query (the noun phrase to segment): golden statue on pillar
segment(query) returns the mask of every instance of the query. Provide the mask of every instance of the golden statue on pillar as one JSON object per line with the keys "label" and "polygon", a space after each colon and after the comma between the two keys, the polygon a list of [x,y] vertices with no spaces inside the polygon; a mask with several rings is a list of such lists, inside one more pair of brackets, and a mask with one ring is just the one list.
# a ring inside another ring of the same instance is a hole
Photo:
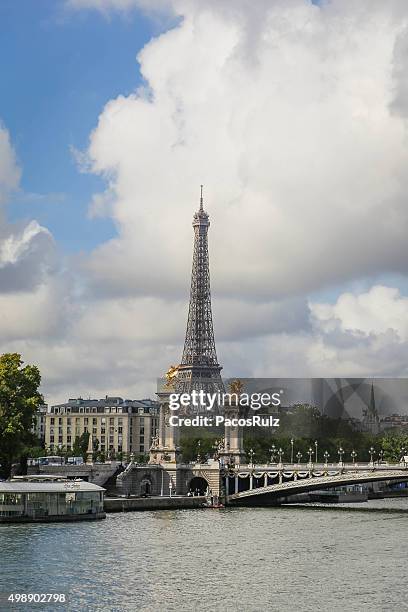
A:
{"label": "golden statue on pillar", "polygon": [[165,388],[168,389],[174,389],[174,382],[178,375],[178,370],[179,366],[175,366],[171,365],[165,375],[166,381]]}
{"label": "golden statue on pillar", "polygon": [[237,394],[238,397],[242,392],[244,387],[244,386],[241,380],[237,379],[236,379],[232,381],[228,384],[231,395],[232,394]]}

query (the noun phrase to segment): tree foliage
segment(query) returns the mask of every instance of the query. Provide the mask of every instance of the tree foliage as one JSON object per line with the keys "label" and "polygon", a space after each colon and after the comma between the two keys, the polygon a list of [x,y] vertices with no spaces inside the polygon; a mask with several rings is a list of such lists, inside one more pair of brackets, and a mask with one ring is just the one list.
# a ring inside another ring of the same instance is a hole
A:
{"label": "tree foliage", "polygon": [[401,460],[403,455],[408,455],[408,434],[402,430],[389,430],[383,437],[381,441],[382,450],[384,451],[384,459],[388,461],[393,462]]}
{"label": "tree foliage", "polygon": [[76,437],[74,441],[73,448],[73,456],[82,456],[85,462],[87,458],[87,451],[89,442],[90,432],[83,432],[81,435]]}
{"label": "tree foliage", "polygon": [[23,456],[27,448],[35,444],[35,437],[32,432],[36,412],[38,408],[44,401],[39,389],[41,378],[38,367],[31,365],[24,365],[20,354],[14,353],[7,353],[0,356],[0,474],[3,478],[7,478],[11,475],[12,464]]}
{"label": "tree foliage", "polygon": [[[223,433],[214,431],[204,428],[199,428],[183,427],[180,442],[183,460],[187,462],[196,460],[199,453],[202,459],[213,457],[215,450],[215,442],[222,437]],[[195,433],[192,437],[191,432],[192,428]]]}

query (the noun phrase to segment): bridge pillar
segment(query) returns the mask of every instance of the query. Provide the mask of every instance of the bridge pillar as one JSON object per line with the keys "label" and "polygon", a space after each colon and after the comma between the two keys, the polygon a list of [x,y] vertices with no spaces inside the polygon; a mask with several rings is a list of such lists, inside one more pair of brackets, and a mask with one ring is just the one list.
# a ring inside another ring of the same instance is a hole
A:
{"label": "bridge pillar", "polygon": [[169,420],[170,415],[169,402],[169,398],[170,392],[157,392],[160,402],[159,425],[158,437],[154,440],[150,449],[150,456],[149,463],[153,464],[164,463],[174,463],[178,461],[179,457],[179,428],[170,425]]}
{"label": "bridge pillar", "polygon": [[242,407],[232,399],[230,404],[224,404],[224,448],[219,453],[220,457],[224,456],[228,463],[241,464],[245,462],[245,453],[243,445],[243,428],[238,425],[230,425],[232,419],[236,419],[243,418],[246,407]]}

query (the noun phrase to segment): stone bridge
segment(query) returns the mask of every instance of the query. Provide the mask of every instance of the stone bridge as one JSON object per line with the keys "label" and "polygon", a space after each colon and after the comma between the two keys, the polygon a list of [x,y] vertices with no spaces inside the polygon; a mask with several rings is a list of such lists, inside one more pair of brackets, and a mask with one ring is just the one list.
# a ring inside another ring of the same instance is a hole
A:
{"label": "stone bridge", "polygon": [[291,496],[301,493],[340,486],[384,481],[389,482],[408,481],[408,464],[386,465],[379,465],[372,463],[356,465],[336,464],[329,465],[317,464],[284,465],[279,464],[259,465],[224,465],[218,461],[213,460],[205,463],[185,463],[167,462],[143,465],[131,464],[117,477],[116,486],[118,494],[139,496],[146,494],[155,496],[186,495],[189,490],[200,490],[203,495],[208,488],[215,495],[220,495],[228,505],[260,505],[272,503],[281,503]]}

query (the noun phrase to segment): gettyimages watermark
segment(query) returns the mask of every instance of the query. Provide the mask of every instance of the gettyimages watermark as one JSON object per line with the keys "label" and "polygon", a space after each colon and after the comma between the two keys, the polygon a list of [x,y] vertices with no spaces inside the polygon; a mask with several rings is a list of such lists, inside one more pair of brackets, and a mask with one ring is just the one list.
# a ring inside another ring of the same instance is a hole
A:
{"label": "gettyimages watermark", "polygon": [[271,393],[264,392],[264,393],[255,392],[251,393],[241,392],[229,392],[223,393],[219,391],[214,393],[210,393],[203,390],[193,390],[189,393],[185,392],[181,393],[170,393],[169,398],[169,408],[174,411],[184,407],[192,407],[209,411],[213,410],[216,407],[221,407],[237,405],[255,410],[272,406],[276,407],[281,405],[281,399],[280,395],[283,391]]}
{"label": "gettyimages watermark", "polygon": [[169,393],[169,408],[172,412],[188,408],[193,410],[210,412],[216,408],[224,411],[224,414],[208,415],[198,414],[192,417],[180,416],[176,413],[168,417],[170,426],[201,427],[223,426],[230,427],[279,427],[280,418],[272,415],[229,415],[227,411],[231,408],[236,408],[240,411],[257,411],[263,408],[278,408],[281,404],[280,392],[264,393],[255,392],[251,393],[237,392],[224,393],[220,392],[210,393],[203,390],[194,390],[189,393]]}
{"label": "gettyimages watermark", "polygon": [[260,427],[275,428],[280,426],[279,408],[282,402],[283,389],[270,389],[258,390],[246,380],[245,384],[239,379],[224,380],[224,389],[210,390],[212,381],[202,381],[203,388],[189,391],[180,390],[179,381],[167,378],[159,381],[159,392],[165,401],[169,411],[167,418],[169,425],[177,427]]}

